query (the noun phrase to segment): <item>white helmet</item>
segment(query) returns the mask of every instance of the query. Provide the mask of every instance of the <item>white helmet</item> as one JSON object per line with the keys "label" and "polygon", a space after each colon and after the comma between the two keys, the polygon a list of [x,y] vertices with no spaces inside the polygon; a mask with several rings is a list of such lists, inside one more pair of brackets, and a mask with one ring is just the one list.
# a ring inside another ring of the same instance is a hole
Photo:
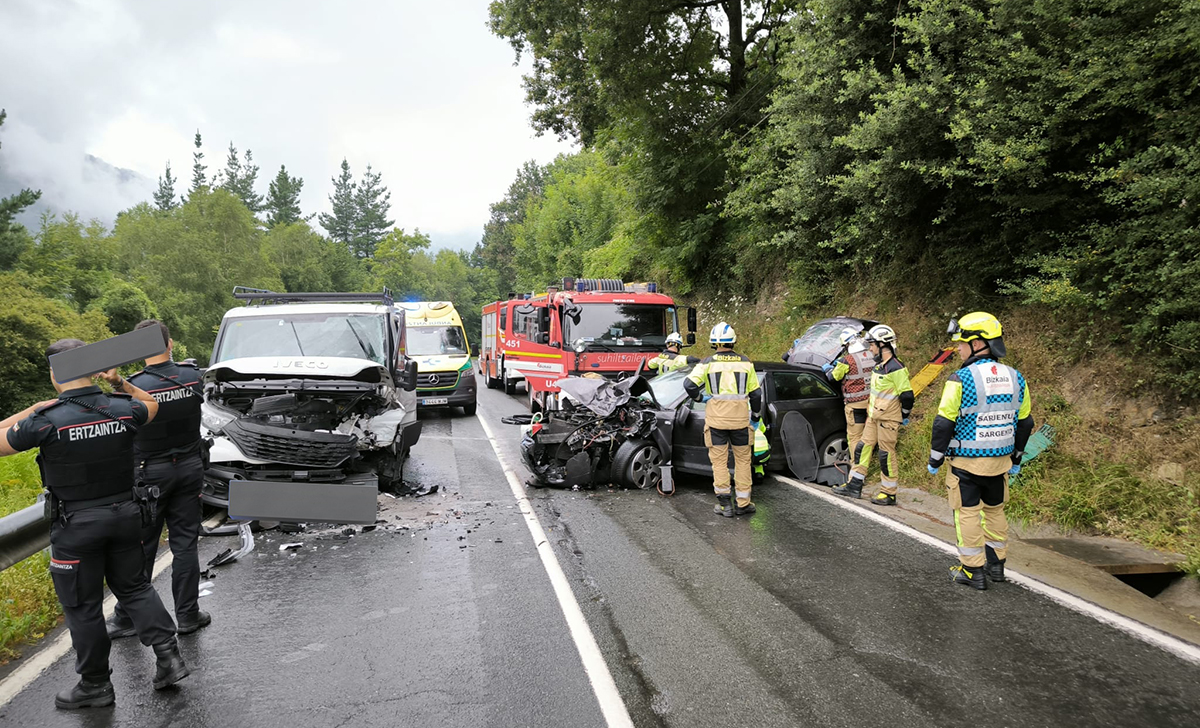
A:
{"label": "white helmet", "polygon": [[895,346],[897,338],[894,331],[891,327],[880,324],[871,328],[867,335],[867,340],[883,345]]}
{"label": "white helmet", "polygon": [[839,337],[841,343],[843,347],[848,346],[853,340],[859,336],[859,330],[849,327],[843,329]]}
{"label": "white helmet", "polygon": [[711,329],[710,336],[710,343],[715,346],[722,345],[732,345],[737,342],[736,335],[732,327],[725,322],[720,322]]}
{"label": "white helmet", "polygon": [[683,338],[679,332],[673,332],[666,337],[665,345],[669,346],[674,345],[682,347],[684,342]]}

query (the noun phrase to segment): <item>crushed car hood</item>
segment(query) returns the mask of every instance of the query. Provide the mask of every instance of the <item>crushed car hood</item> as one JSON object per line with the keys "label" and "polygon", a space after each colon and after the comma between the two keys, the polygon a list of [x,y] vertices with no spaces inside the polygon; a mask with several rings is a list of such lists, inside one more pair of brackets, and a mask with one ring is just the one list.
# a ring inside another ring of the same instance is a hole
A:
{"label": "crushed car hood", "polygon": [[631,397],[631,388],[638,379],[630,378],[617,382],[581,377],[571,377],[556,381],[556,387],[580,404],[598,415],[605,417],[611,414],[620,406],[628,402]]}
{"label": "crushed car hood", "polygon": [[205,375],[207,381],[218,381],[230,378],[231,374],[244,376],[301,378],[310,377],[323,377],[353,379],[365,374],[373,381],[379,381],[386,373],[386,369],[376,362],[364,359],[341,357],[246,357],[221,362],[210,366]]}

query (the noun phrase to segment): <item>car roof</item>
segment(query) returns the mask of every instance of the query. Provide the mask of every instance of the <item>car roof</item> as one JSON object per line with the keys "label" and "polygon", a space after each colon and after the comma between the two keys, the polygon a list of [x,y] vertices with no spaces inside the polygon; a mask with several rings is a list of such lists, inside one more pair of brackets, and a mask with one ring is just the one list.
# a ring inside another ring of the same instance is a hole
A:
{"label": "car roof", "polygon": [[292,303],[286,304],[259,305],[237,307],[226,311],[225,318],[234,318],[264,316],[273,316],[283,314],[329,314],[334,313],[385,314],[395,311],[395,308],[379,304],[361,303]]}
{"label": "car roof", "polygon": [[813,364],[791,364],[779,361],[772,361],[768,362],[762,361],[754,361],[753,363],[757,371],[791,371],[800,370],[812,373],[822,372],[821,367]]}

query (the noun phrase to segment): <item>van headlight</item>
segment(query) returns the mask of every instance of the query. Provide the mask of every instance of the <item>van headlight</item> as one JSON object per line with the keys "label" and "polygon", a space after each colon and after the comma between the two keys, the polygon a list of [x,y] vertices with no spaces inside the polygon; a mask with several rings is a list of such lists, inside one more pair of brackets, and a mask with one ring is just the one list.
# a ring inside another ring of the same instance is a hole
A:
{"label": "van headlight", "polygon": [[219,433],[228,424],[238,418],[238,414],[229,410],[207,402],[201,403],[201,417],[203,426],[212,433]]}

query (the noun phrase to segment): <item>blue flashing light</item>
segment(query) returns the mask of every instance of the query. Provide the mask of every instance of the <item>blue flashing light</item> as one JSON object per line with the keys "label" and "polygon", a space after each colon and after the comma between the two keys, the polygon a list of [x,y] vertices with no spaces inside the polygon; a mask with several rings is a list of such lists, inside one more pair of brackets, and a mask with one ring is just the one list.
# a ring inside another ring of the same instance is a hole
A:
{"label": "blue flashing light", "polygon": [[587,289],[587,285],[585,281],[581,279],[576,281],[575,289],[579,293],[584,293]]}

